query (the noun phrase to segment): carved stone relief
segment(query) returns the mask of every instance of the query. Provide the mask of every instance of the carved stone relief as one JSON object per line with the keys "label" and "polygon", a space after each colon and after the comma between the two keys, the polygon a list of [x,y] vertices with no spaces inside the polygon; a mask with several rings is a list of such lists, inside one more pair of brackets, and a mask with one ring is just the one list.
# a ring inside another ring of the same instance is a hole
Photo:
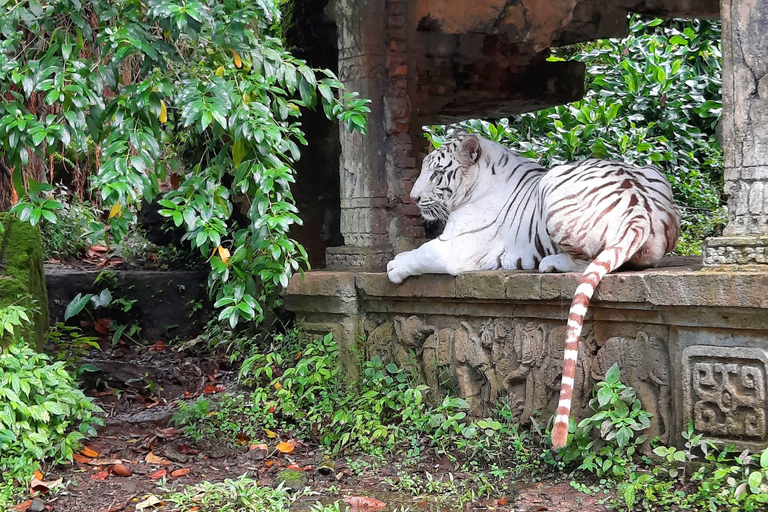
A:
{"label": "carved stone relief", "polygon": [[[396,316],[370,329],[366,349],[367,358],[377,355],[386,363],[392,362],[419,375],[430,389],[429,399],[435,402],[447,393],[456,394],[469,402],[471,416],[486,417],[500,401],[508,404],[518,422],[527,423],[536,414],[545,423],[555,410],[559,393],[565,332],[565,326],[559,323],[503,318],[456,320],[455,327],[430,325],[417,316]],[[589,414],[588,404],[595,381],[603,379],[606,371],[615,363],[619,364],[622,381],[634,387],[645,409],[652,413],[650,438],[657,437],[668,443],[672,426],[671,411],[670,364],[666,339],[640,331],[633,337],[614,337],[597,342],[590,328],[586,328],[581,340],[572,411],[577,418]]]}
{"label": "carved stone relief", "polygon": [[717,440],[764,442],[768,437],[766,429],[766,376],[768,372],[768,352],[760,349],[737,347],[690,346],[683,351],[684,399],[686,422],[692,421],[695,430]]}

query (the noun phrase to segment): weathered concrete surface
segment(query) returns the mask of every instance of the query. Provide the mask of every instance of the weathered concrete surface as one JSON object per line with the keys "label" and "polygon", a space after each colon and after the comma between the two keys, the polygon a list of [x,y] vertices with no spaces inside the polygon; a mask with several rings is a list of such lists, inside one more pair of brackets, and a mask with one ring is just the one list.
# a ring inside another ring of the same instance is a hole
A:
{"label": "weathered concrete surface", "polygon": [[190,338],[198,335],[206,321],[207,287],[207,271],[167,271],[105,270],[112,275],[97,284],[95,280],[100,272],[58,267],[54,265],[46,265],[45,274],[48,290],[48,308],[52,321],[62,321],[66,307],[78,293],[99,293],[106,287],[111,288],[113,297],[137,301],[128,312],[111,311],[108,316],[118,323],[137,323],[141,329],[140,337],[146,341],[169,340],[175,337]]}
{"label": "weathered concrete surface", "polygon": [[[456,393],[470,401],[473,415],[483,416],[499,400],[509,405],[519,421],[548,421],[556,405],[567,312],[577,281],[577,274],[545,274],[493,270],[456,276],[430,275],[407,279],[402,285],[391,284],[383,273],[309,272],[304,282],[295,276],[285,294],[285,306],[303,319],[306,331],[317,336],[331,331],[346,350],[345,368],[356,373],[360,358],[377,356],[402,366],[409,366],[432,390],[433,401],[445,393]],[[689,420],[710,439],[755,448],[768,445],[768,405],[764,399],[768,390],[768,273],[756,266],[738,269],[702,267],[694,258],[673,258],[658,269],[611,274],[604,278],[590,306],[581,342],[576,384],[579,398],[574,408],[576,416],[585,416],[591,389],[613,363],[619,363],[624,381],[635,387],[645,408],[654,414],[651,433],[666,442],[682,444],[681,433]]]}
{"label": "weathered concrete surface", "polygon": [[42,344],[48,325],[47,295],[43,271],[43,254],[39,228],[17,220],[14,215],[0,212],[0,222],[4,229],[4,234],[0,234],[0,308],[13,304],[26,307],[31,323],[15,329],[16,338],[23,338],[31,345],[39,348]]}

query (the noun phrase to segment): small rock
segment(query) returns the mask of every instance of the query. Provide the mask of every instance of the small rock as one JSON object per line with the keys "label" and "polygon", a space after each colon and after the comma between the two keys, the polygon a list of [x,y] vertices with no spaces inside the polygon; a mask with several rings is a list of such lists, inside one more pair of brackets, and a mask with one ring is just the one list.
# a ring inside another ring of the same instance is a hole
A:
{"label": "small rock", "polygon": [[285,469],[277,475],[275,482],[276,486],[282,485],[284,489],[288,489],[294,492],[299,492],[304,490],[308,480],[307,476],[304,472],[290,469]]}
{"label": "small rock", "polygon": [[208,456],[213,459],[217,459],[221,458],[228,457],[234,454],[234,449],[226,446],[217,446],[212,448]]}
{"label": "small rock", "polygon": [[38,498],[34,498],[28,510],[27,508],[28,512],[44,512],[45,510],[45,503],[40,499]]}
{"label": "small rock", "polygon": [[188,456],[180,453],[174,446],[170,445],[164,449],[164,453],[167,459],[182,464],[186,463],[188,460]]}
{"label": "small rock", "polygon": [[259,448],[255,448],[250,450],[246,453],[246,458],[256,461],[260,461],[265,459],[267,455],[267,450]]}

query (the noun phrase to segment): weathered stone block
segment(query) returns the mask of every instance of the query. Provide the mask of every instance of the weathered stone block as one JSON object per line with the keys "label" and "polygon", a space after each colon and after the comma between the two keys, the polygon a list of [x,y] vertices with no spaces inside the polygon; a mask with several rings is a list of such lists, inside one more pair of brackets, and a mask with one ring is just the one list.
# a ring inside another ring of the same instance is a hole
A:
{"label": "weathered stone block", "polygon": [[4,234],[0,234],[0,308],[13,304],[26,307],[33,323],[16,329],[16,338],[24,338],[31,346],[41,347],[49,322],[47,293],[43,269],[43,253],[39,229],[17,219],[12,214],[0,213],[0,222],[4,229]]}
{"label": "weathered stone block", "polygon": [[[662,268],[635,272],[620,272],[606,276],[591,303],[580,343],[573,413],[578,418],[589,415],[588,402],[593,386],[615,362],[619,365],[622,381],[636,389],[644,408],[653,414],[649,436],[681,446],[689,418],[711,440],[757,449],[768,444],[765,404],[768,352],[768,272],[700,269],[688,259],[673,259]],[[488,271],[457,276],[427,275],[408,279],[401,285],[393,285],[383,273],[353,273],[357,311],[344,314],[314,304],[334,303],[314,292],[324,288],[311,284],[305,294],[299,282],[292,282],[285,300],[300,317],[306,317],[313,330],[332,330],[344,346],[356,347],[358,358],[379,356],[415,373],[432,389],[429,400],[438,400],[446,393],[455,393],[469,401],[471,414],[484,418],[499,401],[511,408],[517,421],[546,423],[555,409],[559,390],[566,317],[579,275],[508,271]],[[309,302],[296,302],[297,295]]]}

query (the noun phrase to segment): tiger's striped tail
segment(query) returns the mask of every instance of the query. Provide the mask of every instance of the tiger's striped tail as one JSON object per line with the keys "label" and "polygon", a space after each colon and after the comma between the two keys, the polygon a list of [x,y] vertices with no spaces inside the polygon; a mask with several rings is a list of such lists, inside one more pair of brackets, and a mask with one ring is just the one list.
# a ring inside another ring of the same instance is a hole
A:
{"label": "tiger's striped tail", "polygon": [[574,390],[579,343],[585,317],[590,300],[603,277],[628,261],[645,243],[650,235],[647,221],[630,223],[629,227],[618,241],[604,249],[587,267],[579,280],[568,315],[563,364],[560,396],[551,437],[553,447],[557,450],[564,448],[567,442],[570,413]]}

